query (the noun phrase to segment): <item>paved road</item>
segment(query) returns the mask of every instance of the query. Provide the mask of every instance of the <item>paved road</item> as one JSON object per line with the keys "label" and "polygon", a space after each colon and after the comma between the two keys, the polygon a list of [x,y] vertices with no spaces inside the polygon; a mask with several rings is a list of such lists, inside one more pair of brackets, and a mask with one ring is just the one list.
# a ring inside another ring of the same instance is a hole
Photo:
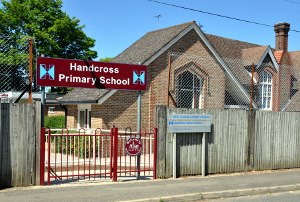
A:
{"label": "paved road", "polygon": [[111,183],[113,182],[90,183],[60,185],[56,185],[41,187],[17,188],[0,190],[0,201],[77,201],[161,201],[186,201],[217,198],[223,197],[244,196],[250,195],[300,190],[300,169],[293,170],[273,171],[242,173],[226,175],[215,175],[204,177],[195,177],[176,179],[140,181],[121,182]]}
{"label": "paved road", "polygon": [[296,202],[300,201],[300,191],[292,191],[288,192],[276,193],[271,194],[257,195],[247,196],[228,198],[216,199],[208,200],[204,200],[207,202],[254,202],[252,201],[259,202]]}

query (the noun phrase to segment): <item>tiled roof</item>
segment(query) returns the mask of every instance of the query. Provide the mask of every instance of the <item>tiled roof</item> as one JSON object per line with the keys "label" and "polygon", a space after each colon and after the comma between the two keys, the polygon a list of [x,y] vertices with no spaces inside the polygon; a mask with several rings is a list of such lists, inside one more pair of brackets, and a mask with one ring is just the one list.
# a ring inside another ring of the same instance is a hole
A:
{"label": "tiled roof", "polygon": [[276,50],[275,52],[274,50],[274,55],[276,59],[277,63],[281,63],[281,61],[284,51],[282,50]]}
{"label": "tiled roof", "polygon": [[82,88],[76,88],[66,94],[59,102],[63,104],[66,103],[96,103],[98,100],[109,92],[109,90],[104,89],[100,89]]}
{"label": "tiled roof", "polygon": [[137,41],[130,46],[117,56],[113,61],[114,62],[124,63],[137,64],[141,63],[142,64],[153,55],[157,52],[174,38],[177,36],[189,26],[195,22],[188,22],[183,24],[182,24],[162,29],[146,33],[146,34]]}
{"label": "tiled roof", "polygon": [[258,46],[260,47],[256,47],[244,49],[241,50],[242,55],[241,59],[243,60],[245,64],[250,65],[254,63],[256,66],[261,59],[265,51],[267,50],[268,46]]}
{"label": "tiled roof", "polygon": [[289,53],[292,63],[293,66],[297,66],[300,67],[300,51],[293,51],[295,52],[291,52]]}
{"label": "tiled roof", "polygon": [[253,62],[256,65],[261,58],[264,52],[267,48],[267,46],[261,46],[259,45],[232,39],[222,37],[213,35],[207,35],[207,37],[217,51],[221,56],[231,70],[234,75],[242,84],[246,91],[249,91],[249,87],[251,78],[246,68],[250,66]]}
{"label": "tiled roof", "polygon": [[291,68],[292,80],[292,91],[291,89],[292,96],[290,101],[286,107],[285,106],[285,111],[295,111],[295,109],[299,110],[300,96],[300,89],[299,91],[300,85],[300,51],[294,51],[296,52],[291,52],[289,53],[292,64]]}
{"label": "tiled roof", "polygon": [[237,40],[231,39],[213,35],[208,34],[206,35],[208,39],[212,44],[214,47],[222,57],[223,58],[241,58],[242,55],[241,50],[244,49],[254,48],[255,47],[259,47],[260,45],[244,42]]}
{"label": "tiled roof", "polygon": [[[239,62],[234,63],[231,67],[232,70],[241,83],[245,85],[249,85],[251,82],[251,78],[249,73],[251,72],[251,68],[252,64],[257,65],[262,58],[263,55],[266,50],[267,50],[268,46],[258,46],[260,47],[256,47],[244,49],[241,50],[241,58],[237,60],[239,60]],[[240,65],[243,64],[243,66]]]}
{"label": "tiled roof", "polygon": [[218,52],[231,70],[236,78],[241,82],[246,91],[249,91],[249,87],[251,82],[251,78],[247,69],[252,63],[257,64],[266,50],[268,46],[262,46],[255,44],[240,41],[213,35],[207,35],[207,37],[214,47]]}

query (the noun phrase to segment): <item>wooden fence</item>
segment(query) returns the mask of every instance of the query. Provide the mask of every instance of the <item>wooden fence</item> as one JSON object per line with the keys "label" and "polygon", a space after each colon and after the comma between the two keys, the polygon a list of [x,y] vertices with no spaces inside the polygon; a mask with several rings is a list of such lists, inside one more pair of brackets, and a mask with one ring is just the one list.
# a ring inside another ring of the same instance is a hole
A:
{"label": "wooden fence", "polygon": [[[168,109],[164,106],[157,106],[158,143],[157,160],[157,177],[162,177],[164,178],[172,176],[172,134],[168,133],[167,128],[167,115],[174,112],[186,114],[201,113],[207,113],[212,115],[212,132],[207,135],[206,150],[206,172],[210,174],[240,172],[254,170],[259,170],[293,168],[300,167],[300,112],[263,112],[259,111],[251,113],[244,110],[211,110],[189,109]],[[40,103],[31,105],[25,104],[0,104],[0,187],[19,186],[26,186],[39,184],[40,124]],[[202,134],[177,134],[177,149],[176,153],[177,159],[177,176],[201,175],[202,138]]]}
{"label": "wooden fence", "polygon": [[0,187],[23,186],[34,185],[39,183],[39,148],[40,144],[39,140],[40,128],[40,104],[39,102],[35,104],[26,104],[22,103],[18,104],[13,104],[1,103],[0,106]]}
{"label": "wooden fence", "polygon": [[[172,149],[172,134],[168,133],[167,128],[167,120],[168,114],[175,112],[179,114],[207,113],[212,115],[212,132],[207,135],[206,149],[206,171],[208,174],[240,172],[254,170],[262,170],[292,168],[300,167],[300,112],[268,112],[258,111],[251,113],[245,110],[211,110],[189,109],[168,109],[164,106],[157,106],[158,146],[157,177],[167,178],[172,176],[172,158],[173,154]],[[202,169],[201,165],[202,147],[202,133],[180,134],[177,133],[177,149],[176,153],[177,159],[176,167],[178,176],[193,175],[200,175]]]}
{"label": "wooden fence", "polygon": [[274,112],[256,112],[255,123],[255,133],[254,137],[255,143],[253,146],[253,151],[255,155],[253,157],[253,165],[255,170],[278,169],[291,168],[300,167],[300,112],[282,112],[278,113]]}

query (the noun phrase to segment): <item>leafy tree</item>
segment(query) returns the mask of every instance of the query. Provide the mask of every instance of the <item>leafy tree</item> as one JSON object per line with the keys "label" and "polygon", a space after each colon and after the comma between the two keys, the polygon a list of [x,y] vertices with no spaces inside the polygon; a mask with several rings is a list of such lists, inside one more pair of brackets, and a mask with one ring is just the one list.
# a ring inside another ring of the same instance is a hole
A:
{"label": "leafy tree", "polygon": [[11,38],[4,35],[0,35],[0,91],[4,91],[15,90],[17,91],[22,90],[29,84],[28,77],[28,71],[27,73],[28,65],[28,44],[17,43],[16,41],[11,39]]}
{"label": "leafy tree", "polygon": [[112,57],[108,57],[104,58],[100,58],[100,60],[98,61],[103,62],[109,62],[115,58]]}
{"label": "leafy tree", "polygon": [[97,57],[97,52],[90,49],[95,46],[95,40],[89,37],[87,37],[83,30],[84,26],[79,24],[80,20],[74,17],[70,18],[66,13],[61,10],[62,6],[62,0],[0,0],[3,6],[0,10],[0,33],[8,35],[13,35],[17,39],[22,39],[22,36],[27,35],[35,38],[36,45],[40,54],[44,54],[51,57],[86,59],[92,59]]}
{"label": "leafy tree", "polygon": [[[0,13],[0,31],[1,35],[9,36],[15,41],[4,48],[2,39],[0,39],[0,59],[5,58],[9,61],[10,67],[13,72],[23,72],[24,70],[20,67],[19,58],[23,58],[26,54],[20,52],[20,47],[23,47],[25,43],[27,43],[29,38],[34,38],[34,43],[37,49],[38,53],[47,56],[52,57],[89,60],[93,59],[97,57],[97,52],[91,49],[95,44],[95,40],[86,35],[83,30],[84,26],[79,24],[80,20],[74,17],[69,17],[66,13],[61,10],[62,6],[62,0],[1,0]],[[8,63],[0,62],[0,68],[2,69],[4,65]],[[0,81],[2,77],[0,73]],[[24,78],[23,74],[20,78]]]}

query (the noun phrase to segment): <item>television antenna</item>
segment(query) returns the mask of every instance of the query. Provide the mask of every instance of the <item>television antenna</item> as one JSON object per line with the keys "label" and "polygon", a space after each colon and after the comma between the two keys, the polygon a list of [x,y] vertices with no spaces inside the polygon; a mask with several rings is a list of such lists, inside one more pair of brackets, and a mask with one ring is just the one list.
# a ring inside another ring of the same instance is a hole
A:
{"label": "television antenna", "polygon": [[160,14],[155,16],[154,17],[158,19],[158,24],[159,22],[160,17],[162,17],[162,15]]}

